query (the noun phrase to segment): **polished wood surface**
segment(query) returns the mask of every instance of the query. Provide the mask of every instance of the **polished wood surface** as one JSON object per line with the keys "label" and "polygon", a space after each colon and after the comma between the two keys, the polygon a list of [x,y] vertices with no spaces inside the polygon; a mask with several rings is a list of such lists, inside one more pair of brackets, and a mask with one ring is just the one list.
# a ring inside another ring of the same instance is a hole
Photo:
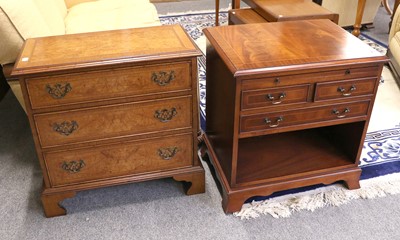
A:
{"label": "polished wood surface", "polygon": [[294,20],[317,19],[329,19],[334,22],[338,24],[338,14],[332,12],[309,0],[247,0],[242,0],[249,6],[268,21],[271,22],[290,21]]}
{"label": "polished wood surface", "polygon": [[28,74],[32,73],[41,72],[40,73],[59,70],[74,69],[100,65],[104,66],[112,64],[128,62],[130,63],[139,62],[146,60],[156,60],[169,59],[180,57],[198,55],[199,51],[183,29],[178,25],[152,27],[151,31],[146,28],[138,28],[121,30],[87,33],[64,35],[60,44],[60,37],[56,36],[52,37],[36,38],[27,40],[19,58],[15,65],[12,75]]}
{"label": "polished wood surface", "polygon": [[225,212],[239,211],[246,199],[255,196],[266,196],[278,191],[318,184],[328,184],[342,180],[349,189],[359,188],[359,178],[362,171],[358,166],[360,156],[382,69],[387,59],[358,39],[329,20],[306,20],[216,27],[203,30],[207,38],[207,96],[205,144],[201,152],[207,153],[216,171],[216,176],[222,187],[222,205]]}
{"label": "polished wood surface", "polygon": [[[205,31],[207,38],[211,33],[214,37],[210,39],[216,50],[223,57],[231,72],[238,76],[243,74],[248,75],[255,74],[261,70],[258,69],[265,68],[269,72],[276,71],[280,72],[289,65],[300,69],[311,68],[315,65],[321,66],[325,64],[330,66],[336,62],[341,64],[345,61],[351,62],[354,59],[359,59],[368,58],[372,56],[385,61],[386,58],[376,51],[339,27],[328,20],[309,20],[305,21],[295,21],[259,24],[254,24],[250,29],[247,25],[229,26],[221,26],[218,28],[210,28]],[[339,47],[326,47],[334,44]],[[302,36],[297,39],[291,36]],[[318,42],[314,41],[318,38]]]}
{"label": "polished wood surface", "polygon": [[196,154],[197,150],[199,125],[198,106],[197,57],[201,54],[180,25],[91,33],[32,39],[27,41],[12,73],[13,76],[19,77],[36,148],[43,175],[44,188],[42,194],[42,201],[46,217],[52,217],[66,214],[65,209],[59,204],[63,199],[74,196],[76,192],[96,188],[169,177],[182,181],[187,195],[205,192],[204,170]]}

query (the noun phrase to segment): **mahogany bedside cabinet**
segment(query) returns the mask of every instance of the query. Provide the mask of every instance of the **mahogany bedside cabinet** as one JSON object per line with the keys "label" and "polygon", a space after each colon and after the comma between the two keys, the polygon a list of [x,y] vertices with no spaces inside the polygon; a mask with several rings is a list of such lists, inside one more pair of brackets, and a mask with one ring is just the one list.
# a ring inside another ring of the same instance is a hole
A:
{"label": "mahogany bedside cabinet", "polygon": [[360,154],[368,125],[383,66],[387,62],[387,58],[329,20],[321,19],[213,27],[203,30],[207,38],[206,107],[206,124],[204,153],[208,154],[222,187],[223,207],[225,212],[239,211],[246,200],[253,196],[267,196],[278,191],[318,184],[328,184],[338,181],[344,181],[349,189],[359,188],[359,178],[362,170],[358,167]]}
{"label": "mahogany bedside cabinet", "polygon": [[188,183],[187,194],[203,193],[205,189],[204,170],[197,156],[197,135],[199,127],[198,112],[197,58],[201,53],[180,25],[154,27],[99,32],[28,39],[13,70],[12,75],[19,77],[36,148],[44,179],[44,185],[41,197],[46,217],[51,217],[66,214],[65,209],[58,203],[64,199],[73,197],[77,191],[128,183],[169,177]]}

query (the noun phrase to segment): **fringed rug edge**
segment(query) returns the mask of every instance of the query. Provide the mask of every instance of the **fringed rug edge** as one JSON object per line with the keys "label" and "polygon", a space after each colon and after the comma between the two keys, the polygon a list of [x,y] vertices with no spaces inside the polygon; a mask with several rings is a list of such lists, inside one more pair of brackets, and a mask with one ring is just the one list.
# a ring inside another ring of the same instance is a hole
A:
{"label": "fringed rug edge", "polygon": [[282,218],[289,217],[295,212],[303,210],[314,211],[317,209],[329,206],[338,206],[349,203],[351,200],[360,199],[372,199],[400,193],[400,172],[386,175],[360,181],[361,189],[350,190],[346,189],[343,185],[339,184],[332,185],[305,192],[287,195],[270,199],[244,204],[241,211],[233,213],[233,215],[243,220],[246,219],[252,219],[260,217],[262,215],[270,215],[275,218]]}

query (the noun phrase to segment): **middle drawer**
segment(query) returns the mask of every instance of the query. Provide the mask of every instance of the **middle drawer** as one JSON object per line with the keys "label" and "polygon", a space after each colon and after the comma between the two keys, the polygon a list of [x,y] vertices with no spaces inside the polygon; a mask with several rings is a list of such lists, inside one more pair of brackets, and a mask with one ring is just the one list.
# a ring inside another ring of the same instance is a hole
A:
{"label": "middle drawer", "polygon": [[68,111],[34,115],[35,121],[40,143],[42,147],[50,147],[59,145],[76,143],[134,135],[152,132],[186,128],[190,129],[192,124],[191,114],[192,110],[192,96],[185,96],[185,97],[162,99],[153,101],[139,102],[125,104],[113,105]]}

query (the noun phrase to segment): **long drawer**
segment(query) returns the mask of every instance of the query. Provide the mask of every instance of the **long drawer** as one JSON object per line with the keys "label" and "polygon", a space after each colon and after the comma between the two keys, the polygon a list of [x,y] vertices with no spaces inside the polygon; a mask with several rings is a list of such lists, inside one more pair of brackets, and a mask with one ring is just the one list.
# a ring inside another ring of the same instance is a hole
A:
{"label": "long drawer", "polygon": [[116,177],[122,177],[128,175],[161,171],[191,166],[193,157],[192,135],[188,134],[187,135],[171,136],[149,140],[124,143],[90,148],[76,149],[67,151],[49,152],[43,154],[52,186],[59,186],[111,178]]}
{"label": "long drawer", "polygon": [[190,129],[192,125],[191,113],[192,113],[192,96],[186,96],[184,97],[163,99],[152,101],[141,102],[84,109],[77,110],[34,115],[35,121],[40,143],[42,147],[48,147],[65,144],[77,143],[112,138],[169,130],[186,128]]}
{"label": "long drawer", "polygon": [[27,79],[27,87],[28,93],[33,109],[77,103],[81,103],[97,101],[107,99],[118,98],[135,95],[142,95],[187,90],[191,89],[190,67],[188,62],[181,63],[143,66],[143,67],[120,68],[113,70],[108,70],[88,72],[77,74],[69,74],[44,77],[31,78]]}
{"label": "long drawer", "polygon": [[362,116],[367,116],[370,100],[357,102],[345,103],[328,106],[310,108],[270,113],[260,114],[245,116],[241,116],[240,121],[240,133],[247,132],[273,129],[278,128],[309,123],[313,123],[321,121],[326,121],[338,119],[343,119]]}

